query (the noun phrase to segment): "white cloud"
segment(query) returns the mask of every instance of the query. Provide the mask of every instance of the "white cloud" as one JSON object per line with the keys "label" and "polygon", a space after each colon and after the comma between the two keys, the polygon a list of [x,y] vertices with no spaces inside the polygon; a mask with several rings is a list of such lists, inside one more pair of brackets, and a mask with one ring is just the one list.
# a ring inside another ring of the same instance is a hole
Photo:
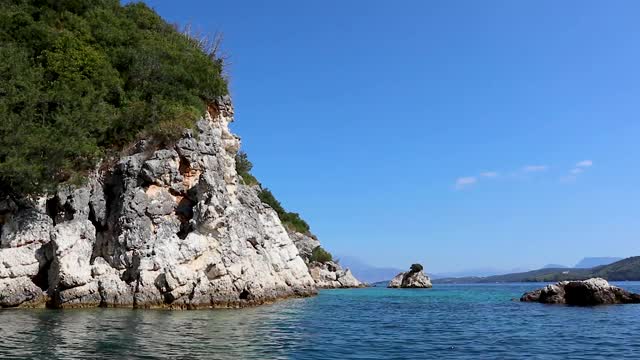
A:
{"label": "white cloud", "polygon": [[498,173],[493,171],[488,171],[480,173],[480,176],[488,178],[494,178],[498,176]]}
{"label": "white cloud", "polygon": [[477,178],[475,177],[461,177],[456,180],[456,181],[455,185],[457,189],[461,189],[468,186],[475,184],[477,182]]}
{"label": "white cloud", "polygon": [[584,171],[583,168],[575,168],[571,170],[570,173],[576,175],[582,173]]}
{"label": "white cloud", "polygon": [[545,165],[527,165],[522,168],[523,171],[528,173],[533,172],[542,172],[547,170],[549,168]]}
{"label": "white cloud", "polygon": [[594,163],[590,160],[585,160],[578,162],[576,165],[576,167],[581,168],[591,167],[593,164]]}

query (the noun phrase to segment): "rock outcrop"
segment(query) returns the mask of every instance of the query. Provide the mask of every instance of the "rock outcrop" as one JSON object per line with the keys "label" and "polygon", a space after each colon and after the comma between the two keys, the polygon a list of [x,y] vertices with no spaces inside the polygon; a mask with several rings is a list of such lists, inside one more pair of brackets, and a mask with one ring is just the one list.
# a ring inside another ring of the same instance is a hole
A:
{"label": "rock outcrop", "polygon": [[397,275],[388,283],[387,288],[431,288],[432,284],[429,277],[421,269],[418,271],[411,270],[407,272],[402,272]]}
{"label": "rock outcrop", "polygon": [[610,285],[606,280],[599,278],[593,278],[582,281],[565,281],[554,284],[526,293],[521,297],[520,301],[527,302],[538,302],[548,304],[562,304],[582,306],[589,306],[609,304],[621,304],[640,303],[640,294],[635,294],[618,287]]}
{"label": "rock outcrop", "polygon": [[309,269],[311,276],[314,280],[315,284],[318,288],[328,289],[337,288],[356,288],[365,287],[366,285],[355,278],[349,269],[343,269],[337,262],[331,261],[322,263],[310,260],[314,249],[321,245],[316,236],[290,231],[289,234],[299,250],[301,256],[305,261]]}
{"label": "rock outcrop", "polygon": [[211,106],[206,116],[197,123],[196,129],[185,131],[183,137],[172,146],[156,149],[153,144],[141,141],[129,154],[114,164],[105,164],[80,188],[64,188],[53,197],[35,202],[7,199],[0,201],[0,307],[33,306],[48,306],[61,308],[86,306],[195,308],[212,307],[237,307],[267,302],[284,297],[313,295],[316,291],[315,282],[297,248],[273,210],[259,200],[256,188],[241,184],[236,173],[234,157],[240,145],[239,139],[228,131],[228,123],[233,121],[233,109],[229,98],[223,98]]}
{"label": "rock outcrop", "polygon": [[367,285],[362,283],[357,279],[355,278],[349,269],[343,269],[339,264],[332,261],[329,261],[324,263],[317,262],[313,262],[308,265],[311,275],[314,280],[317,287],[325,289],[340,288],[355,288],[364,287]]}

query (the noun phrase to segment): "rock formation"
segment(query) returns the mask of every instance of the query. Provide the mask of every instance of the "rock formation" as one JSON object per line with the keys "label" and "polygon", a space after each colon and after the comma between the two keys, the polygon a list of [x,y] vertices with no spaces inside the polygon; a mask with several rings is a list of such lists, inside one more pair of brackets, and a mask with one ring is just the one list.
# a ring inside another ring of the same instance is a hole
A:
{"label": "rock formation", "polygon": [[290,232],[289,234],[299,250],[301,256],[305,261],[309,269],[311,276],[314,280],[317,287],[325,289],[338,288],[355,288],[367,286],[355,278],[349,269],[344,269],[337,263],[333,261],[322,262],[311,261],[312,251],[321,244],[315,236],[296,232]]}
{"label": "rock formation", "polygon": [[61,189],[55,196],[32,201],[8,198],[0,201],[0,307],[30,306],[73,307],[97,306],[189,308],[243,306],[268,302],[282,297],[311,295],[316,292],[315,282],[297,248],[273,210],[259,200],[256,188],[240,184],[236,173],[234,157],[240,145],[239,139],[229,132],[228,125],[234,119],[230,98],[218,99],[194,130],[188,130],[173,146],[157,149],[143,140],[115,164],[103,164],[82,187]]}
{"label": "rock formation", "polygon": [[317,287],[326,289],[335,288],[355,288],[364,287],[367,286],[355,278],[349,269],[343,269],[338,263],[331,261],[323,263],[317,262],[313,262],[309,264],[310,273]]}
{"label": "rock formation", "polygon": [[606,280],[599,278],[592,278],[584,281],[565,281],[532,291],[526,293],[521,297],[520,301],[527,302],[538,302],[548,304],[563,304],[583,306],[588,306],[608,304],[619,304],[640,303],[640,294],[632,293],[618,287],[610,285]]}
{"label": "rock formation", "polygon": [[431,288],[432,284],[429,277],[424,273],[421,265],[413,264],[409,272],[402,272],[397,275],[388,283],[387,288]]}

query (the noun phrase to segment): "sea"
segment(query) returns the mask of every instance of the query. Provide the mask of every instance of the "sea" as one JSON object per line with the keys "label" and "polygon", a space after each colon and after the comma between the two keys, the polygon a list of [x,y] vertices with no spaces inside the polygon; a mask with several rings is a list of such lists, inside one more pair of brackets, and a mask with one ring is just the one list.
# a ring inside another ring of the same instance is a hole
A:
{"label": "sea", "polygon": [[[516,300],[526,291],[540,287],[546,284],[523,283],[512,284],[434,285],[433,289],[388,289],[379,287],[362,289],[322,290],[317,297],[286,300],[255,308],[187,311],[112,309],[44,310],[0,310],[0,359],[343,359],[640,359],[640,305],[616,305],[593,307],[578,307],[522,303]],[[640,282],[623,282],[616,285],[640,293]]]}

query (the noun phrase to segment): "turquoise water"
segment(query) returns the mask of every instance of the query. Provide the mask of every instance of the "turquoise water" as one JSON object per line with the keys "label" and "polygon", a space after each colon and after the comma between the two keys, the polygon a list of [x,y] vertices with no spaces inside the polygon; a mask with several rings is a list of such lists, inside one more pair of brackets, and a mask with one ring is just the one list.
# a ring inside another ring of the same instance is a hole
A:
{"label": "turquoise water", "polygon": [[[495,285],[437,285],[431,290],[391,289],[379,288],[322,291],[316,298],[293,299],[262,307],[238,310],[167,311],[96,309],[59,311],[53,310],[0,310],[0,358],[45,358],[49,359],[96,358],[125,359],[132,358],[273,359],[604,359],[640,359],[640,305],[623,305],[586,308],[521,303],[510,300],[542,284]],[[640,293],[640,283],[620,283],[623,287]]]}

